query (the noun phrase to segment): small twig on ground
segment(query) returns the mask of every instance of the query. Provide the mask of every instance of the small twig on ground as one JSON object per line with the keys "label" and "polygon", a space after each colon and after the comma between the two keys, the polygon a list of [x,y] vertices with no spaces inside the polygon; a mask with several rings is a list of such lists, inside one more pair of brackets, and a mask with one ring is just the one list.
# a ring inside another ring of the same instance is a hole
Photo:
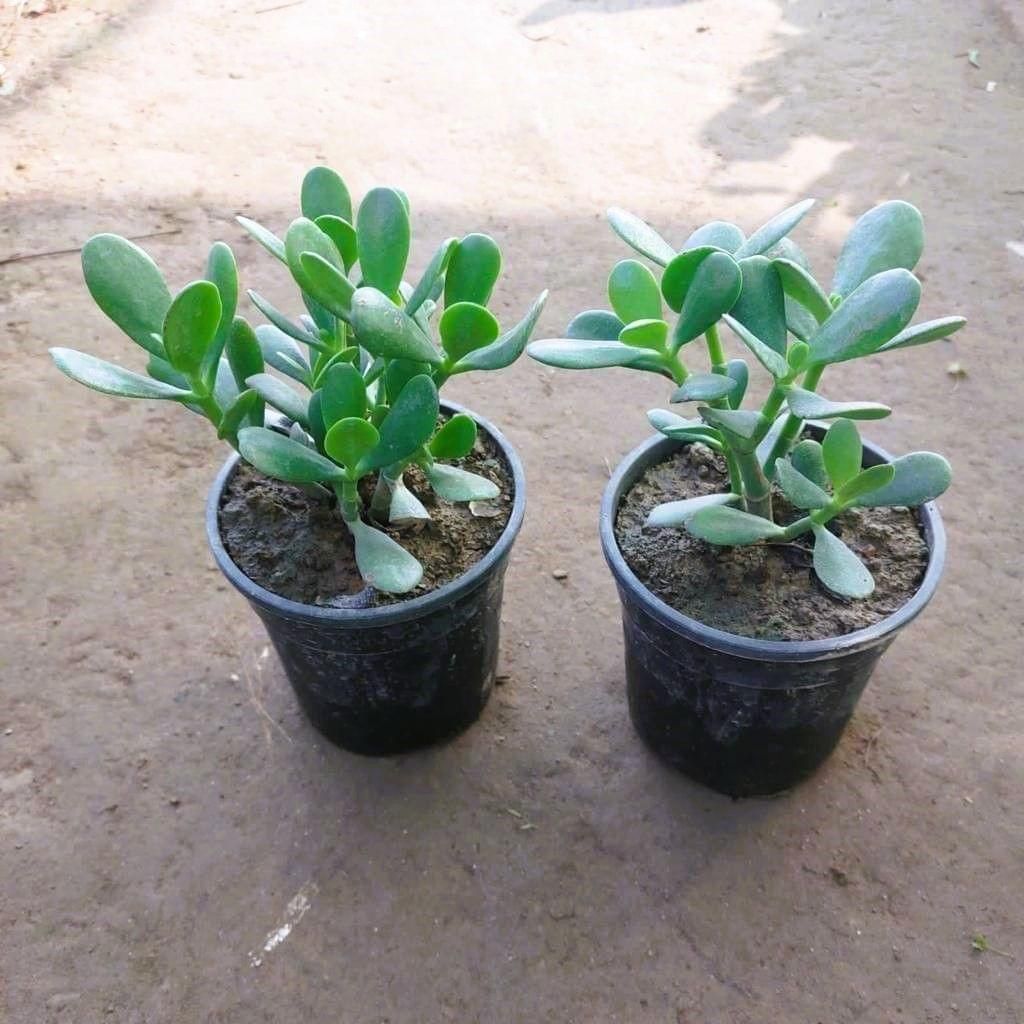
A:
{"label": "small twig on ground", "polygon": [[[70,248],[55,250],[51,250],[33,253],[17,253],[8,257],[0,258],[0,266],[18,262],[56,256],[73,254],[81,251],[82,245]],[[157,237],[172,235],[181,233],[181,228],[165,229],[129,237],[128,241],[139,241]]]}
{"label": "small twig on ground", "polygon": [[291,0],[291,2],[284,3],[269,7],[257,9],[252,13],[259,14],[267,13],[291,7],[298,6],[306,2],[304,0]]}

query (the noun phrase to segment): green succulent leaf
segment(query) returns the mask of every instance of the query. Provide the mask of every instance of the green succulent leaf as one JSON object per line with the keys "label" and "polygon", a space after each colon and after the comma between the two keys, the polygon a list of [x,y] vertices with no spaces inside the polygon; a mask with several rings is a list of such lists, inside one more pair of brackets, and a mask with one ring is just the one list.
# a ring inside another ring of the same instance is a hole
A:
{"label": "green succulent leaf", "polygon": [[775,352],[782,356],[786,355],[787,333],[785,295],[779,275],[773,262],[763,256],[753,256],[740,260],[739,265],[742,275],[742,289],[730,312],[732,318],[745,326],[755,336]]}
{"label": "green succulent leaf", "polygon": [[850,505],[863,495],[880,489],[891,483],[895,475],[895,469],[891,464],[883,463],[862,470],[854,477],[843,485],[836,493],[836,499],[845,506]]}
{"label": "green succulent leaf", "polygon": [[325,350],[326,346],[321,339],[303,326],[293,321],[255,291],[248,290],[249,297],[258,310],[264,314],[273,326],[285,334],[317,350]]}
{"label": "green succulent leaf", "polygon": [[806,199],[788,208],[771,219],[751,235],[735,253],[738,260],[749,256],[762,254],[774,247],[795,228],[814,204],[815,200]]}
{"label": "green succulent leaf", "polygon": [[819,394],[796,387],[791,387],[786,394],[786,401],[789,408],[794,415],[802,419],[826,419],[844,417],[848,419],[873,420],[884,418],[891,414],[891,408],[883,404],[870,402],[833,402]]}
{"label": "green succulent leaf", "polygon": [[310,396],[307,410],[309,423],[308,428],[309,433],[318,449],[322,450],[326,434],[326,429],[323,419],[321,404],[322,391],[316,390]]}
{"label": "green succulent leaf", "polygon": [[456,467],[434,462],[423,470],[436,494],[448,501],[457,502],[490,500],[497,497],[500,493],[499,487],[491,481],[481,476]]}
{"label": "green succulent leaf", "polygon": [[413,319],[391,301],[385,294],[373,287],[360,287],[354,293],[351,306],[351,321],[360,345],[374,356],[408,359],[438,365],[442,362],[441,355]]}
{"label": "green succulent leaf", "polygon": [[437,324],[443,347],[451,362],[455,363],[464,356],[475,350],[490,344],[497,338],[500,332],[498,321],[484,306],[464,301],[448,305]]}
{"label": "green succulent leaf", "polygon": [[790,456],[791,466],[823,491],[829,487],[829,479],[824,460],[822,446],[819,442],[813,439],[804,439],[795,446]]}
{"label": "green succulent leaf", "polygon": [[713,251],[701,260],[694,273],[683,302],[679,318],[673,332],[672,348],[674,352],[715,325],[735,304],[740,295],[742,287],[742,274],[739,266],[731,256],[723,252]]}
{"label": "green succulent leaf", "polygon": [[677,527],[685,525],[695,514],[705,508],[731,504],[740,500],[740,496],[732,493],[708,494],[707,495],[660,504],[650,511],[645,521],[645,527]]}
{"label": "green succulent leaf", "polygon": [[285,235],[285,246],[288,266],[295,281],[306,294],[316,297],[316,284],[308,275],[300,257],[305,253],[312,253],[319,256],[340,272],[344,264],[337,247],[328,235],[311,220],[300,216],[291,223]]}
{"label": "green succulent leaf", "polygon": [[327,430],[340,421],[365,416],[367,399],[365,382],[359,370],[350,363],[336,363],[322,375],[319,390],[320,397],[319,408],[322,423]]}
{"label": "green succulent leaf", "polygon": [[392,525],[401,526],[431,520],[429,513],[420,501],[405,484],[400,476],[393,484],[388,514],[388,520]]}
{"label": "green succulent leaf", "polygon": [[860,472],[862,461],[862,445],[859,433],[854,423],[847,419],[838,419],[829,427],[822,444],[822,453],[824,464],[833,487],[836,491]]}
{"label": "green succulent leaf", "polygon": [[781,539],[784,535],[784,530],[771,521],[726,505],[713,505],[698,511],[686,521],[685,526],[691,535],[716,545],[729,546],[746,545],[769,539]]}
{"label": "green succulent leaf", "polygon": [[359,464],[375,447],[379,441],[379,431],[369,422],[360,415],[341,419],[331,424],[324,437],[323,446],[326,453],[331,459],[353,472]]}
{"label": "green succulent leaf", "polygon": [[673,394],[669,401],[673,403],[691,401],[713,401],[731,396],[737,390],[737,382],[728,376],[720,374],[692,374],[686,380]]}
{"label": "green succulent leaf", "polygon": [[361,576],[369,586],[386,593],[406,593],[416,587],[422,579],[423,571],[421,564],[396,541],[385,533],[364,523],[359,518],[347,523],[353,537],[355,559]]}
{"label": "green succulent leaf", "polygon": [[341,256],[346,275],[357,261],[358,257],[358,242],[356,230],[349,220],[334,215],[322,215],[314,219],[314,223],[331,239]]}
{"label": "green succulent leaf", "polygon": [[676,313],[680,313],[687,296],[691,288],[698,269],[704,260],[713,253],[720,252],[716,247],[706,245],[700,247],[684,250],[673,257],[666,267],[661,280],[661,292],[670,308]]}
{"label": "green succulent leaf", "polygon": [[265,367],[264,356],[256,335],[250,325],[242,317],[235,317],[225,348],[225,352],[231,371],[239,388],[244,388],[247,378],[262,373]]}
{"label": "green succulent leaf", "polygon": [[306,429],[309,430],[308,402],[288,385],[276,377],[266,373],[258,373],[247,378],[244,383],[259,394],[264,400],[291,420],[298,423]]}
{"label": "green succulent leaf", "polygon": [[611,304],[615,312],[622,321],[627,324],[637,320],[658,319],[662,315],[661,296],[657,280],[645,265],[634,259],[625,259],[616,264],[609,277],[608,286],[608,293]]}
{"label": "green succulent leaf", "polygon": [[966,319],[959,316],[948,316],[908,327],[880,347],[877,351],[882,352],[917,346],[950,336],[963,327],[966,323]]}
{"label": "green succulent leaf", "polygon": [[647,417],[652,427],[666,436],[678,440],[688,442],[699,441],[720,451],[722,438],[720,432],[709,426],[699,419],[687,419],[668,410],[654,409],[647,412]]}
{"label": "green succulent leaf", "polygon": [[357,213],[356,226],[360,264],[365,285],[372,286],[388,296],[397,295],[408,258],[411,232],[408,208],[398,190],[380,187],[371,190],[364,198]]}
{"label": "green succulent leaf", "polygon": [[843,296],[848,295],[871,277],[881,272],[897,268],[913,270],[921,256],[924,244],[923,222],[919,211],[911,204],[901,201],[887,201],[871,209],[856,221],[847,237],[837,262],[832,291]]}
{"label": "green succulent leaf", "polygon": [[186,401],[195,397],[190,392],[126,369],[93,356],[67,348],[56,347],[48,349],[56,365],[65,375],[98,392],[121,397],[177,400]]}
{"label": "green succulent leaf", "polygon": [[219,327],[222,312],[220,296],[216,285],[209,281],[202,280],[189,284],[175,297],[167,311],[163,326],[163,340],[168,360],[175,369],[191,377],[199,374],[206,354],[212,346]]}
{"label": "green succulent leaf", "polygon": [[665,321],[658,319],[641,319],[626,325],[619,334],[618,340],[622,343],[632,347],[643,348],[658,352],[664,352],[668,334],[668,325]]}
{"label": "green succulent leaf", "polygon": [[331,313],[347,321],[351,316],[351,303],[355,288],[343,272],[318,254],[310,252],[302,252],[299,258],[306,284],[305,288],[313,298]]}
{"label": "green succulent leaf", "polygon": [[385,394],[390,405],[394,403],[407,383],[414,378],[423,374],[429,374],[431,369],[429,364],[419,361],[400,359],[392,359],[388,361],[383,376]]}
{"label": "green succulent leaf", "polygon": [[438,284],[443,282],[445,273],[452,255],[458,243],[457,239],[453,237],[445,240],[436,250],[418,283],[406,302],[405,310],[408,315],[413,316],[433,293]]}
{"label": "green succulent leaf", "polygon": [[467,354],[460,359],[452,369],[453,374],[475,370],[493,371],[504,368],[515,362],[525,349],[530,336],[535,327],[548,296],[548,292],[544,291],[537,299],[526,315],[521,321],[490,344]]}
{"label": "green succulent leaf", "polygon": [[316,166],[306,173],[301,188],[301,208],[303,216],[313,221],[324,215],[335,216],[350,222],[352,218],[352,205],[349,192],[342,178],[333,170],[325,166]]}
{"label": "green succulent leaf", "polygon": [[776,443],[779,439],[789,419],[788,412],[776,417],[759,442],[755,450],[755,455],[762,468],[766,466]]}
{"label": "green succulent leaf", "polygon": [[439,406],[437,390],[429,375],[416,376],[406,384],[379,426],[380,439],[377,445],[360,464],[360,470],[364,472],[408,459],[426,443],[433,433],[438,418]]}
{"label": "green succulent leaf", "polygon": [[841,596],[851,598],[865,598],[874,591],[874,581],[868,569],[847,545],[824,526],[812,524],[815,541],[813,556],[813,564],[816,575],[828,589]]}
{"label": "green succulent leaf", "polygon": [[444,301],[446,306],[461,302],[472,302],[486,307],[501,269],[501,254],[496,242],[487,234],[473,233],[466,236],[459,241],[450,257],[444,283]]}
{"label": "green succulent leaf", "polygon": [[895,459],[891,464],[894,474],[890,482],[872,491],[863,493],[856,499],[855,504],[864,507],[905,506],[913,508],[936,498],[945,492],[951,483],[952,472],[949,462],[939,454],[928,452],[914,452]]}
{"label": "green succulent leaf", "polygon": [[784,378],[788,372],[788,363],[784,356],[778,353],[754,334],[744,325],[729,315],[725,315],[724,320],[742,342],[772,376],[778,380]]}
{"label": "green succulent leaf", "polygon": [[794,300],[810,313],[816,323],[822,323],[831,316],[833,309],[826,294],[807,269],[790,260],[777,258],[772,260],[786,296]]}
{"label": "green succulent leaf", "polygon": [[283,263],[287,263],[287,258],[285,244],[280,238],[257,222],[243,216],[237,216],[236,220],[239,225],[264,248]]}
{"label": "green succulent leaf", "polygon": [[232,251],[229,246],[222,242],[216,242],[211,249],[207,260],[206,278],[216,286],[221,300],[221,316],[213,342],[205,354],[202,370],[203,377],[208,380],[212,378],[231,331],[237,307],[238,289],[238,275],[236,262]]}
{"label": "green succulent leaf", "polygon": [[830,503],[830,495],[812,480],[805,476],[787,460],[781,459],[775,463],[776,481],[788,499],[796,507],[803,510],[823,508]]}
{"label": "green succulent leaf", "polygon": [[742,359],[731,359],[726,366],[726,375],[736,382],[736,388],[729,394],[729,406],[734,409],[739,408],[745,395],[749,379],[749,370],[746,361]]}
{"label": "green succulent leaf", "polygon": [[909,322],[917,309],[921,293],[920,282],[906,269],[891,269],[874,275],[854,290],[808,340],[813,362],[827,364],[841,362],[872,353],[897,336]]}
{"label": "green succulent leaf", "polygon": [[238,430],[238,449],[243,458],[258,470],[268,476],[287,482],[300,484],[339,481],[344,478],[344,470],[308,446],[270,429],[262,427],[248,427]]}
{"label": "green succulent leaf", "polygon": [[218,439],[227,440],[233,444],[237,444],[237,433],[243,426],[259,425],[253,422],[257,416],[262,420],[264,405],[263,401],[254,390],[243,390],[237,397],[223,412],[217,431]]}
{"label": "green succulent leaf", "polygon": [[266,364],[308,387],[311,383],[311,374],[307,358],[295,341],[281,330],[271,324],[259,325],[254,331]]}
{"label": "green succulent leaf", "polygon": [[428,446],[431,454],[435,459],[446,460],[458,460],[466,457],[473,448],[477,435],[477,426],[475,421],[465,413],[460,413],[451,417],[432,438]]}
{"label": "green succulent leaf", "polygon": [[576,315],[566,329],[566,338],[574,340],[616,341],[626,325],[613,313],[601,310],[589,310]]}
{"label": "green succulent leaf", "polygon": [[711,246],[734,254],[745,242],[745,234],[738,226],[724,221],[713,221],[695,230],[680,248],[684,251],[707,246]]}
{"label": "green succulent leaf", "polygon": [[567,369],[588,369],[619,366],[634,366],[650,358],[650,353],[642,349],[615,342],[565,339],[546,339],[531,343],[528,347],[529,356],[546,365]]}
{"label": "green succulent leaf", "polygon": [[[146,371],[150,377],[183,391],[191,392],[191,385],[187,377],[174,369],[166,359],[151,355],[147,361]],[[202,412],[196,407],[196,411]]]}
{"label": "green succulent leaf", "polygon": [[676,250],[648,224],[633,214],[620,208],[614,207],[607,210],[607,217],[612,228],[618,236],[636,251],[662,266],[666,266],[676,254]]}
{"label": "green succulent leaf", "polygon": [[717,409],[701,406],[698,411],[706,423],[718,429],[725,437],[731,447],[739,453],[748,453],[754,451],[761,438],[770,425],[767,419],[759,412],[752,410]]}
{"label": "green succulent leaf", "polygon": [[81,257],[83,272],[88,290],[99,308],[127,335],[149,353],[162,358],[165,354],[159,337],[171,300],[171,295],[160,271],[152,259],[139,247],[121,236],[110,234],[98,234],[89,239],[83,247]]}

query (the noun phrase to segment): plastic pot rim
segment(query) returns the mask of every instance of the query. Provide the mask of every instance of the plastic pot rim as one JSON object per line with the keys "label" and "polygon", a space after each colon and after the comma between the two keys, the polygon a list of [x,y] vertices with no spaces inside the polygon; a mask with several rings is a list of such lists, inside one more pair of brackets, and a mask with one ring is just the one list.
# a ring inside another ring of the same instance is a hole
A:
{"label": "plastic pot rim", "polygon": [[[839,636],[797,641],[762,640],[716,629],[677,611],[652,593],[635,575],[619,549],[614,527],[621,497],[643,472],[689,442],[677,441],[657,433],[643,442],[622,459],[605,488],[601,503],[599,529],[604,556],[618,584],[658,622],[671,631],[716,651],[746,659],[773,662],[806,662],[833,659],[884,642],[916,617],[928,603],[934,594],[943,570],[946,548],[946,537],[939,510],[933,501],[917,507],[928,549],[928,560],[924,576],[917,590],[899,609],[873,625]],[[893,461],[888,452],[866,440],[863,444],[866,465]],[[823,432],[827,425],[812,421],[806,424],[816,432]],[[785,688],[785,684],[766,684],[766,688]]]}
{"label": "plastic pot rim", "polygon": [[520,458],[509,441],[491,422],[458,403],[441,400],[441,410],[451,414],[464,413],[472,417],[499,447],[510,469],[514,486],[513,504],[509,520],[499,538],[485,556],[459,577],[429,593],[394,604],[368,608],[340,608],[316,606],[284,598],[255,583],[233,562],[224,545],[219,530],[219,510],[221,497],[228,481],[242,459],[237,452],[232,453],[220,469],[210,490],[206,505],[205,520],[208,543],[218,567],[232,585],[249,600],[279,616],[321,624],[332,624],[340,628],[367,628],[390,625],[423,617],[443,608],[485,583],[493,567],[507,556],[520,529],[525,515],[526,494],[525,475]]}

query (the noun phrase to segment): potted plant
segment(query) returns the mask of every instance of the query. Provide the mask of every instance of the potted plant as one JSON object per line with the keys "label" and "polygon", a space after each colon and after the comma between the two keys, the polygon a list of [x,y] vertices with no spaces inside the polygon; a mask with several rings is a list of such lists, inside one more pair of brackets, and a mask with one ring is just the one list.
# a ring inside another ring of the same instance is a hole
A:
{"label": "potted plant", "polygon": [[96,235],[82,248],[86,284],[101,309],[149,355],[144,375],[69,349],[51,349],[57,367],[75,380],[109,395],[174,401],[209,419],[220,437],[236,449],[217,476],[207,504],[207,534],[217,565],[262,618],[300,702],[315,726],[339,745],[373,755],[409,750],[454,734],[478,718],[494,681],[504,570],[525,510],[525,482],[517,454],[494,425],[437,394],[448,378],[468,371],[504,369],[521,355],[547,296],[542,294],[522,321],[504,333],[487,306],[502,264],[497,244],[483,233],[443,241],[414,287],[403,280],[411,236],[408,199],[396,189],[375,188],[365,196],[354,216],[348,189],[334,170],[316,166],[302,181],[301,212],[281,239],[252,220],[238,218],[243,227],[288,268],[307,311],[294,320],[251,291],[252,302],[270,321],[254,329],[236,313],[238,285],[235,259],[223,242],[212,246],[204,279],[187,284],[173,299],[155,262],[131,242],[113,235]]}
{"label": "potted plant", "polygon": [[[892,352],[948,336],[965,323],[957,316],[909,326],[922,291],[912,271],[923,249],[920,212],[905,202],[884,202],[857,220],[844,244],[829,294],[816,282],[800,249],[787,236],[811,206],[808,200],[781,213],[748,237],[735,225],[716,221],[697,229],[678,251],[643,221],[619,209],[608,211],[613,230],[657,268],[631,258],[616,264],[607,282],[611,309],[583,311],[570,323],[565,337],[533,342],[528,354],[546,365],[574,369],[617,366],[660,374],[676,385],[669,402],[696,405],[695,417],[656,408],[647,417],[659,433],[625,458],[604,491],[600,524],[602,545],[622,598],[629,707],[637,731],[657,753],[696,779],[729,795],[769,794],[788,788],[811,773],[833,750],[880,655],[897,634],[927,603],[936,588],[944,557],[944,534],[933,500],[950,485],[950,467],[941,455],[918,451],[895,459],[860,438],[855,422],[888,416],[890,408],[872,401],[836,402],[818,390],[825,369],[862,356]],[[749,363],[726,357],[719,331],[722,320],[770,377],[770,390],[759,406],[744,408]],[[701,372],[689,356],[702,338],[709,366]],[[663,302],[677,316],[671,325],[665,320]]]}

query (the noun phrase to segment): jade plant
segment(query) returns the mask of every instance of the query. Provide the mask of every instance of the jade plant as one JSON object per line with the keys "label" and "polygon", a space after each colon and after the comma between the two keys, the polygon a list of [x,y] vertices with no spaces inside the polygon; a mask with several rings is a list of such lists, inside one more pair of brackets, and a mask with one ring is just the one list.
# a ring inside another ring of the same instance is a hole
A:
{"label": "jade plant", "polygon": [[[523,351],[547,297],[544,292],[521,321],[504,333],[487,306],[502,265],[496,242],[484,233],[446,239],[436,250],[415,287],[403,280],[411,238],[408,198],[397,189],[374,188],[355,211],[343,179],[327,167],[316,167],[307,174],[301,188],[301,214],[281,238],[250,219],[238,217],[240,224],[289,269],[307,312],[293,319],[252,291],[248,296],[270,323],[253,328],[237,315],[237,270],[230,248],[218,242],[210,252],[205,279],[188,284],[173,299],[157,265],[131,241],[107,233],[88,240],[81,256],[87,287],[100,308],[149,355],[144,375],[71,349],[50,349],[57,366],[71,378],[108,395],[173,400],[206,417],[247,462],[270,477],[335,494],[339,512],[352,536],[357,566],[366,583],[385,592],[406,593],[420,582],[423,567],[396,540],[364,518],[401,527],[430,518],[427,510],[403,482],[404,470],[416,464],[436,494],[455,502],[487,501],[500,493],[492,481],[447,463],[467,457],[476,440],[476,423],[468,414],[441,416],[438,391],[450,377],[474,370],[499,370],[513,363]],[[373,473],[377,478],[368,510],[364,509],[359,484]],[[267,405],[282,415],[267,418]]]}
{"label": "jade plant", "polygon": [[[695,230],[678,251],[650,226],[625,210],[611,209],[608,214],[613,231],[657,268],[632,258],[617,263],[607,280],[611,310],[588,310],[573,318],[564,337],[533,342],[527,350],[534,359],[556,368],[583,369],[618,366],[659,374],[676,384],[669,403],[694,403],[697,415],[685,417],[661,408],[648,412],[649,421],[661,434],[685,442],[703,444],[722,456],[729,479],[729,491],[661,504],[646,519],[650,527],[686,528],[694,537],[722,546],[790,542],[807,533],[814,536],[813,564],[817,577],[832,593],[851,598],[867,597],[875,587],[868,568],[826,524],[854,506],[916,506],[943,493],[952,479],[948,461],[933,452],[914,452],[882,465],[862,468],[862,443],[854,421],[888,417],[891,408],[872,401],[832,401],[818,390],[828,367],[862,357],[893,352],[950,336],[966,322],[954,315],[910,326],[921,296],[921,285],[912,272],[923,250],[923,223],[918,209],[902,201],[883,202],[858,219],[845,240],[828,293],[813,276],[803,252],[788,236],[814,203],[806,199],[779,214],[748,237],[734,224],[716,220]],[[770,377],[771,387],[761,406],[742,408],[749,376],[747,360],[726,358],[720,328],[723,321]],[[780,524],[773,484],[803,516]],[[832,420],[822,442],[802,436],[806,420]],[[688,364],[696,340],[703,339],[709,369],[704,373]],[[672,324],[665,317],[665,305],[676,316]]]}

